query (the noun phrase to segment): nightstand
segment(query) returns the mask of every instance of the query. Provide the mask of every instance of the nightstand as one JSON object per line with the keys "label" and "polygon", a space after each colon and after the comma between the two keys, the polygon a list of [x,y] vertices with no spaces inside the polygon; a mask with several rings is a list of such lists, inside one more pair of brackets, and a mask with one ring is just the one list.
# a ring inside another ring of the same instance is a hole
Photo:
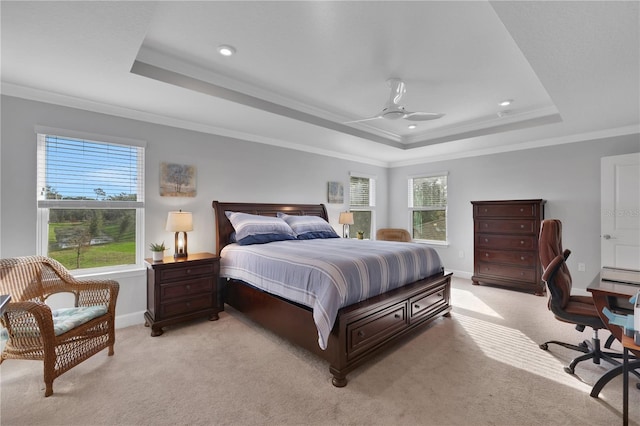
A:
{"label": "nightstand", "polygon": [[163,332],[162,327],[184,321],[206,316],[211,320],[217,320],[220,309],[218,305],[217,286],[219,271],[219,258],[211,253],[196,253],[184,258],[164,257],[163,261],[155,262],[151,259],[145,259],[147,270],[147,310],[144,315],[145,321],[145,326],[151,327],[151,336],[160,336]]}

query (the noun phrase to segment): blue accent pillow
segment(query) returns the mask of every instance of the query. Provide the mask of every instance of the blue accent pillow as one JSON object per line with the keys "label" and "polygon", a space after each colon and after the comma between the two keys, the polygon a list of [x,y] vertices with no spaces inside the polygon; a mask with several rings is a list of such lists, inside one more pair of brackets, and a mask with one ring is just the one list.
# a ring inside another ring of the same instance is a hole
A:
{"label": "blue accent pillow", "polygon": [[288,224],[282,219],[275,217],[263,216],[237,212],[226,211],[225,213],[235,230],[235,234],[236,242],[241,245],[261,244],[273,241],[292,240],[296,239],[296,235]]}
{"label": "blue accent pillow", "polygon": [[296,235],[296,238],[300,240],[309,239],[334,238],[339,238],[339,236],[328,222],[322,218],[317,216],[306,216],[288,215],[278,211],[277,216],[285,221],[291,228]]}

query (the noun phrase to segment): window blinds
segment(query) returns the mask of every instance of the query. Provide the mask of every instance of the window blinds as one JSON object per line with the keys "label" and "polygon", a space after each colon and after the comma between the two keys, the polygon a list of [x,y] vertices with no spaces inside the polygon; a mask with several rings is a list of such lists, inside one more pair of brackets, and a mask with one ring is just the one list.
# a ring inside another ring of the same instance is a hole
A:
{"label": "window blinds", "polygon": [[446,208],[447,204],[447,175],[436,176],[412,178],[408,179],[408,184],[409,207],[413,207],[418,208],[422,207],[441,208]]}
{"label": "window blinds", "polygon": [[38,133],[38,208],[139,208],[144,207],[144,147],[93,141],[55,136]]}
{"label": "window blinds", "polygon": [[375,179],[364,177],[350,176],[350,205],[354,207],[366,207],[375,206]]}

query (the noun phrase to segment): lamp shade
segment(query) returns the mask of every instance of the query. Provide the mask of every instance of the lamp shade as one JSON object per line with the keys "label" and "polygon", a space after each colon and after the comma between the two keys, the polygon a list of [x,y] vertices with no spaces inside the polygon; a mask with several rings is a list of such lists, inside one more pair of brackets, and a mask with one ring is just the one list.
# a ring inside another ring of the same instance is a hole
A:
{"label": "lamp shade", "polygon": [[339,224],[347,225],[351,225],[354,224],[354,220],[353,213],[351,212],[341,212],[339,216]]}
{"label": "lamp shade", "polygon": [[193,230],[192,212],[173,211],[168,213],[168,216],[166,226],[166,230],[172,232],[185,232]]}

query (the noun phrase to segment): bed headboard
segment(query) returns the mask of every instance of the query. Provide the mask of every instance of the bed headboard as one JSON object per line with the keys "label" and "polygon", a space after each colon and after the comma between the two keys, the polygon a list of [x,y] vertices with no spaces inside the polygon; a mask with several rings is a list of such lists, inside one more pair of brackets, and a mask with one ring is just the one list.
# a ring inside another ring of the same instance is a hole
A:
{"label": "bed headboard", "polygon": [[262,203],[247,203],[223,202],[213,201],[212,205],[215,214],[216,236],[216,254],[219,255],[222,248],[228,244],[233,228],[224,211],[233,211],[265,216],[276,216],[278,211],[291,215],[319,216],[328,221],[328,216],[326,208],[324,204],[284,204]]}

